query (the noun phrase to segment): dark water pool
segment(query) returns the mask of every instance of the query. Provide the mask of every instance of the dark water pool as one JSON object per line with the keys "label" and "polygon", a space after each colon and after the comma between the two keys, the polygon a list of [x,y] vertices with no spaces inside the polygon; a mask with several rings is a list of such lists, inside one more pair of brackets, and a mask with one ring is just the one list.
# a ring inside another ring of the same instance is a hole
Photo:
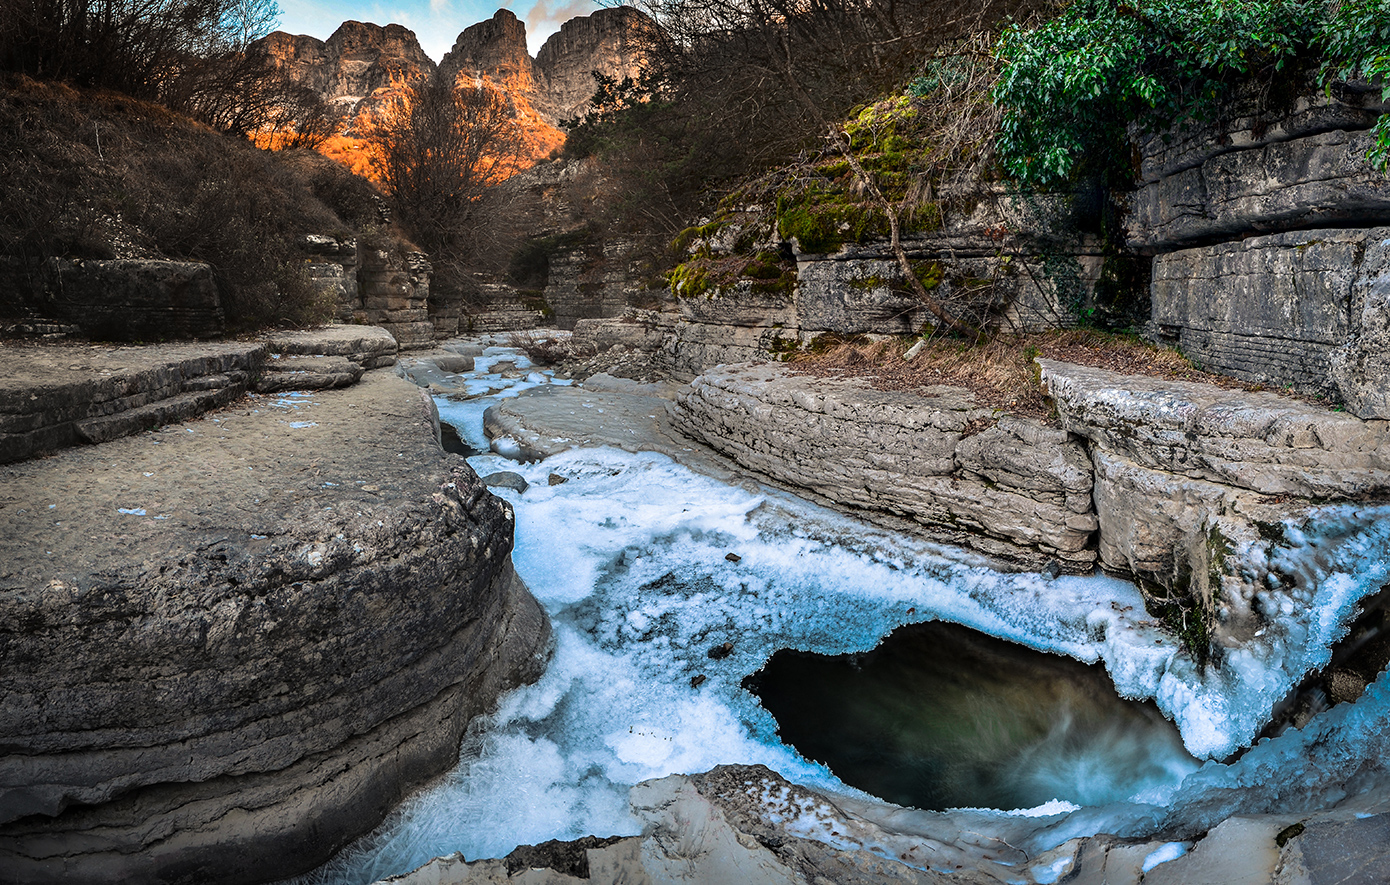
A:
{"label": "dark water pool", "polygon": [[784,649],[743,683],[778,721],[780,737],[807,757],[825,764],[844,782],[894,803],[928,809],[956,807],[1031,808],[1057,798],[1080,805],[1095,805],[1134,797],[1160,800],[1195,762],[1183,749],[1177,730],[1150,704],[1121,699],[1102,668],[1035,651],[956,625],[934,622],[899,627],[872,652],[834,657]]}

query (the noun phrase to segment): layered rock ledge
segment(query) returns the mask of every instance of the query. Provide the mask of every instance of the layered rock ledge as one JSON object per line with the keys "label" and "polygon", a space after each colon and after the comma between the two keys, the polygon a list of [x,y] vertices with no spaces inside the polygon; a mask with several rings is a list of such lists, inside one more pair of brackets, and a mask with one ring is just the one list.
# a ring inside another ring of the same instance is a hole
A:
{"label": "layered rock ledge", "polygon": [[1097,526],[1091,498],[1091,465],[1083,447],[1064,432],[1031,420],[1000,417],[995,411],[977,406],[966,390],[938,386],[918,392],[881,391],[860,380],[835,380],[799,375],[778,364],[720,366],[696,378],[674,403],[673,422],[683,433],[757,472],[813,492],[835,503],[911,519],[931,534],[993,554],[1036,563],[1041,555],[1085,567],[1096,559],[1091,537]]}
{"label": "layered rock ledge", "polygon": [[[1151,378],[1040,360],[1043,381],[1057,405],[1061,428],[1009,417],[975,406],[968,391],[943,386],[911,392],[873,390],[866,381],[802,377],[777,364],[744,364],[710,369],[679,394],[670,413],[676,429],[751,470],[839,505],[911,520],[923,534],[1036,567],[1046,557],[1078,570],[1094,564],[1141,582],[1157,610],[1169,612],[1198,659],[1281,628],[1278,610],[1317,591],[1276,549],[1294,543],[1330,501],[1359,502],[1368,506],[1338,520],[1376,519],[1374,503],[1390,500],[1390,425],[1278,395]],[[1302,551],[1310,559],[1336,555],[1328,549]]]}
{"label": "layered rock ledge", "polygon": [[345,325],[304,332],[275,333],[255,342],[212,342],[141,346],[112,344],[38,345],[7,342],[0,345],[0,463],[25,459],[53,450],[84,443],[99,443],[191,418],[227,404],[251,390],[264,392],[342,387],[355,383],[366,370],[396,363],[397,341],[381,327]]}
{"label": "layered rock ledge", "polygon": [[0,868],[23,882],[256,882],[307,870],[380,820],[408,790],[453,764],[465,726],[506,688],[538,673],[549,630],[545,616],[511,569],[512,514],[459,459],[440,450],[432,405],[417,388],[388,373],[370,373],[350,389],[252,398],[193,422],[0,468],[0,735]]}

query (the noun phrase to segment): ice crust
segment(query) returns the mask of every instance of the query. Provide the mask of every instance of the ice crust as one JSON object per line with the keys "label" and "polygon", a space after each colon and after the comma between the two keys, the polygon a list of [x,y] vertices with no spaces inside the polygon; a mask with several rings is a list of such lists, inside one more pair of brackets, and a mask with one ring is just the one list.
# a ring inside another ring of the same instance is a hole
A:
{"label": "ice crust", "polygon": [[[1034,648],[1105,665],[1122,695],[1157,700],[1195,754],[1223,757],[1251,738],[1273,705],[1309,668],[1321,665],[1360,600],[1390,576],[1387,508],[1327,507],[1309,529],[1287,528],[1288,544],[1267,554],[1271,568],[1302,575],[1294,591],[1272,587],[1262,604],[1309,615],[1284,619],[1256,645],[1230,653],[1220,670],[1201,670],[1147,614],[1137,588],[1116,579],[998,573],[959,552],[872,527],[775,491],[731,486],[691,472],[659,454],[590,449],[569,451],[536,464],[517,464],[492,453],[469,459],[478,474],[510,469],[531,483],[526,493],[495,489],[516,508],[515,566],[555,622],[555,654],[540,681],[505,695],[496,714],[473,723],[457,770],[405,803],[386,823],[304,881],[323,883],[372,882],[458,851],[469,859],[503,856],[516,846],[551,839],[636,834],[626,790],[639,781],[736,762],[765,764],[792,780],[832,794],[856,792],[779,742],[774,721],[739,684],[781,647],[836,654],[867,650],[900,624],[931,619],[949,620]],[[1031,847],[1045,850],[1077,835],[1199,832],[1234,813],[1311,807],[1353,794],[1390,750],[1390,691],[1383,677],[1358,704],[1339,706],[1307,728],[1257,746],[1233,765],[1198,764],[1177,747],[1159,760],[1163,776],[1135,783],[1098,766],[1079,766],[1073,793],[1030,812],[1041,820]],[[506,348],[489,348],[465,382],[491,394],[461,403],[437,397],[441,413],[475,449],[487,450],[480,417],[490,401],[551,380],[539,371],[514,380],[488,371],[498,361],[529,368]],[[706,651],[729,641],[732,655],[716,661]],[[549,486],[552,472],[568,481]]]}

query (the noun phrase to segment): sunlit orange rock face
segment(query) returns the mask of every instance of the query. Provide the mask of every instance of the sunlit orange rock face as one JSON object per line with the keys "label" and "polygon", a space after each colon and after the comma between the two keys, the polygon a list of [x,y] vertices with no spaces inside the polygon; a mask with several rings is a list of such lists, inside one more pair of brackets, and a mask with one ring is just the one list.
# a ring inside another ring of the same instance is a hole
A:
{"label": "sunlit orange rock face", "polygon": [[545,157],[564,144],[565,135],[556,125],[559,119],[550,113],[545,79],[528,53],[525,26],[510,10],[499,9],[491,19],[471,26],[460,33],[451,51],[444,56],[439,65],[440,74],[459,88],[492,88],[507,96],[514,108],[526,148],[525,153],[531,164]]}
{"label": "sunlit orange rock face", "polygon": [[552,154],[564,144],[565,135],[557,124],[582,113],[594,91],[593,70],[619,78],[636,75],[641,61],[637,37],[651,21],[635,9],[620,6],[568,21],[548,40],[534,60],[527,51],[525,25],[509,10],[501,9],[490,19],[466,28],[437,67],[421,49],[414,33],[399,25],[381,26],[353,21],[345,22],[327,41],[277,32],[262,39],[263,48],[297,81],[316,91],[342,119],[338,133],[320,149],[360,174],[372,177],[370,147],[361,137],[362,122],[411,85],[438,72],[462,88],[488,87],[502,92],[512,105],[525,147],[522,169]]}

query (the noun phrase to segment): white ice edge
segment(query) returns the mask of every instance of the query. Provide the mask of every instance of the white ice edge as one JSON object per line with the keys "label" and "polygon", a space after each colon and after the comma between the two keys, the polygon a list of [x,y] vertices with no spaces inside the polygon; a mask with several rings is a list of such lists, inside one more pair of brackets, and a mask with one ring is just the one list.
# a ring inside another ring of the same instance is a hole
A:
{"label": "white ice edge", "polygon": [[[1111,579],[1005,575],[942,558],[930,546],[779,495],[776,504],[797,510],[790,529],[784,515],[768,516],[769,499],[689,472],[661,455],[577,449],[528,466],[486,454],[469,460],[480,474],[504,469],[521,473],[532,485],[525,494],[494,489],[517,509],[516,569],[550,611],[579,612],[584,632],[557,621],[556,656],[540,682],[504,696],[499,713],[470,733],[462,766],[442,784],[410,801],[390,822],[313,881],[366,883],[460,849],[469,858],[503,855],[517,844],[580,836],[636,833],[624,786],[675,772],[694,773],[727,762],[763,763],[795,781],[835,792],[850,792],[822,767],[806,762],[775,739],[775,724],[736,684],[780,646],[830,653],[867,650],[900,623],[935,618],[954,621],[1031,647],[1105,665],[1122,695],[1153,698],[1175,720],[1190,751],[1222,757],[1254,736],[1272,705],[1309,669],[1321,665],[1359,600],[1385,582],[1390,508],[1325,507],[1316,534],[1291,533],[1286,566],[1311,563],[1303,618],[1290,617],[1214,669],[1202,672],[1144,612],[1142,596],[1131,584]],[[1306,774],[1295,782],[1315,801],[1332,800],[1358,759],[1390,751],[1390,691],[1381,679],[1360,703],[1340,706],[1308,728],[1254,748],[1236,765],[1171,760],[1169,776],[1126,804],[1080,808],[1034,839],[1035,850],[1099,831],[1145,835],[1164,821],[1219,819],[1234,812],[1282,807],[1277,786],[1292,768]],[[441,413],[475,449],[488,449],[480,418],[497,394],[483,400],[439,401]],[[670,594],[645,592],[667,572],[704,574],[710,587]],[[737,641],[737,653],[718,665],[700,652],[726,636]],[[493,377],[487,389],[513,395],[532,380]],[[687,677],[697,669],[709,677],[699,693],[689,690]],[[483,369],[504,359],[503,349],[490,348]],[[736,568],[721,560],[730,548],[743,558]],[[1065,813],[1077,806],[1060,802],[1042,814]],[[569,483],[548,486],[550,472],[566,475]],[[652,636],[624,651],[637,634]]]}

